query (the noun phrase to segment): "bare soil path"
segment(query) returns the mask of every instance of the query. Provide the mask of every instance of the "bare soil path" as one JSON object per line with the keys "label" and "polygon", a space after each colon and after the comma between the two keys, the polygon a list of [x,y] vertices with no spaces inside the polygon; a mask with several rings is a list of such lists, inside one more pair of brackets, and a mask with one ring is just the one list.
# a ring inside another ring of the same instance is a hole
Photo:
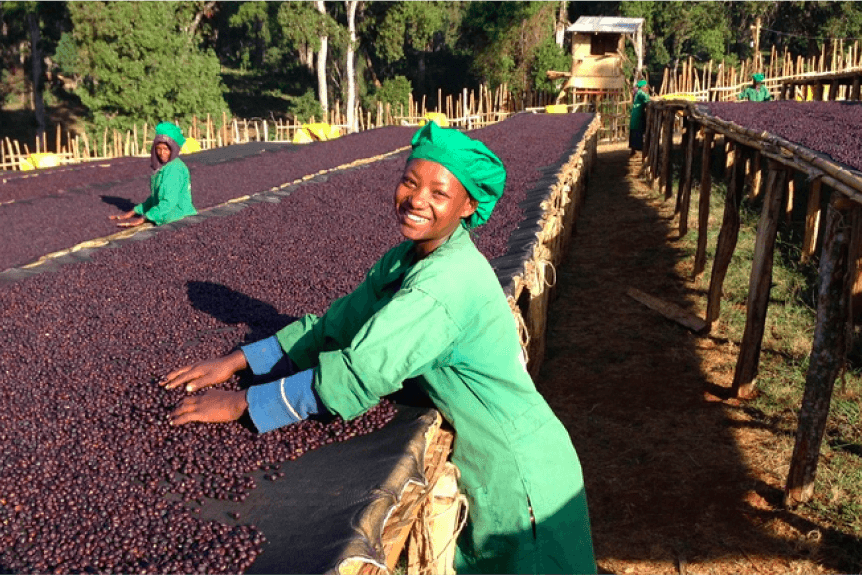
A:
{"label": "bare soil path", "polygon": [[703,298],[703,284],[687,281],[692,257],[680,249],[673,217],[673,201],[666,202],[635,176],[641,160],[630,160],[627,148],[601,147],[568,256],[560,267],[549,314],[547,355],[536,383],[570,431],[584,468],[596,554],[600,573],[810,573],[843,571],[841,565],[830,562],[829,547],[841,544],[837,534],[781,507],[782,469],[765,468],[756,448],[776,439],[793,441],[787,431],[767,427],[748,415],[745,407],[734,400],[720,400],[730,381],[736,356],[733,344],[694,334],[625,295],[631,286],[697,312]]}

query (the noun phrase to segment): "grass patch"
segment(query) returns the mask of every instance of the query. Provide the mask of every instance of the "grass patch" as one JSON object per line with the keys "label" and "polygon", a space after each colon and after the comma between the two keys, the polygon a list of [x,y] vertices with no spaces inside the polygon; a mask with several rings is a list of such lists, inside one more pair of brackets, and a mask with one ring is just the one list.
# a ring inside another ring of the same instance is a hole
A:
{"label": "grass patch", "polygon": [[[817,261],[800,263],[805,187],[797,186],[797,204],[792,221],[781,223],[775,249],[772,285],[757,379],[758,396],[745,404],[745,410],[770,429],[776,439],[754,448],[761,453],[752,454],[751,460],[770,470],[783,489],[794,446],[798,414],[803,396],[816,317]],[[823,551],[840,556],[844,564],[862,567],[862,412],[862,338],[857,328],[845,373],[836,381],[815,484],[815,498],[796,512],[823,529],[838,530],[846,539],[847,545]],[[724,283],[720,317],[710,336],[740,344],[745,325],[749,281],[762,199],[748,199],[747,190],[742,202],[738,242]],[[694,285],[704,295],[709,284],[727,189],[723,175],[715,173],[711,197],[707,268]],[[693,258],[697,243],[698,186],[695,181],[689,219],[692,232],[678,242],[681,250]],[[699,175],[701,167],[695,166],[694,173]]]}

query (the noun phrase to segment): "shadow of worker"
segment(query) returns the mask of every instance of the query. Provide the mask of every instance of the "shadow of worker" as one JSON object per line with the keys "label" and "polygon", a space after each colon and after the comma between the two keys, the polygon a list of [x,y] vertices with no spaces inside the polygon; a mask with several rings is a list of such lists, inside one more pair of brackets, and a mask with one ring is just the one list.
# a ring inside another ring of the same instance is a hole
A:
{"label": "shadow of worker", "polygon": [[[243,344],[252,343],[273,335],[280,329],[298,319],[293,316],[282,314],[271,304],[249,296],[220,284],[204,281],[188,281],[187,286],[187,294],[192,307],[210,315],[222,323],[229,325],[247,325],[248,331],[244,338]],[[285,356],[284,360],[275,366],[271,372],[265,376],[268,381],[278,377],[281,372],[288,369],[289,363]]]}

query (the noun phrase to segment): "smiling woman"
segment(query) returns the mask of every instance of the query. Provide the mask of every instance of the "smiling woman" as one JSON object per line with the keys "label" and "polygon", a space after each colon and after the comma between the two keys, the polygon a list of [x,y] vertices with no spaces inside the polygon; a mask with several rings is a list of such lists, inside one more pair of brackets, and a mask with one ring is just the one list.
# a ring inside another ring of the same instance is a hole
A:
{"label": "smiling woman", "polygon": [[[457,572],[526,573],[596,573],[581,466],[568,433],[535,387],[525,366],[515,323],[503,291],[489,263],[476,248],[467,230],[488,220],[506,185],[506,172],[500,159],[483,144],[456,130],[442,129],[431,121],[412,138],[412,152],[394,195],[394,212],[405,241],[388,251],[369,271],[364,282],[351,293],[333,302],[322,318],[309,314],[268,337],[225,356],[184,367],[169,373],[163,384],[169,388],[184,386],[189,393],[171,413],[171,423],[232,421],[247,411],[260,433],[298,422],[316,413],[331,412],[349,420],[361,415],[410,381],[421,387],[457,433],[452,460],[461,471],[459,484],[470,502],[469,520],[458,540]],[[241,391],[210,390],[198,395],[198,390],[227,381],[234,373],[249,368],[256,374],[269,374],[275,365],[288,363],[293,375]]]}
{"label": "smiling woman", "polygon": [[395,192],[395,208],[402,235],[414,242],[414,250],[418,257],[425,257],[442,244],[455,230],[460,224],[462,219],[467,218],[476,211],[477,201],[471,198],[464,187],[451,172],[441,165],[431,161],[415,158],[409,162],[405,169],[402,179]]}

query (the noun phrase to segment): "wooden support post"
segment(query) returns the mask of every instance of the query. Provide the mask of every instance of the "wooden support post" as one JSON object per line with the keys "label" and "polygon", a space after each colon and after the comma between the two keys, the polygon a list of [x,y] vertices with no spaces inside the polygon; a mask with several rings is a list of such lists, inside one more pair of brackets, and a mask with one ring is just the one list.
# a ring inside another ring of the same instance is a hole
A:
{"label": "wooden support post", "polygon": [[808,501],[813,495],[815,475],[835,381],[845,361],[848,307],[848,257],[850,237],[849,214],[830,203],[827,212],[824,233],[824,245],[820,257],[817,306],[817,318],[797,430],[795,445],[785,490],[785,504],[791,506]]}
{"label": "wooden support post", "polygon": [[742,148],[739,144],[733,146],[734,159],[730,184],[727,190],[723,220],[719,234],[709,287],[706,320],[710,326],[719,317],[723,283],[737,242],[740,223],[740,217],[739,210],[744,180],[744,173],[741,160]]}
{"label": "wooden support post", "polygon": [[852,211],[852,230],[850,240],[849,257],[850,273],[850,320],[856,325],[862,322],[862,210],[857,206]]}
{"label": "wooden support post", "polygon": [[823,101],[824,88],[823,83],[818,81],[813,87],[813,99],[816,101]]}
{"label": "wooden support post", "polygon": [[759,150],[755,150],[749,160],[750,178],[749,199],[753,200],[759,197],[762,178],[761,154]]}
{"label": "wooden support post", "polygon": [[660,179],[659,188],[664,187],[664,195],[666,200],[672,198],[671,158],[673,134],[674,110],[665,110],[662,127],[661,158]]}
{"label": "wooden support post", "polygon": [[860,76],[857,75],[853,80],[849,98],[856,101],[860,100],[860,85],[862,85],[862,80],[860,80]]}
{"label": "wooden support post", "polygon": [[680,213],[684,182],[682,173],[683,174],[685,167],[685,163],[687,160],[685,153],[687,149],[687,143],[690,133],[689,119],[686,116],[683,120],[683,124],[680,149],[683,154],[683,167],[680,173],[680,177],[677,192],[674,210],[674,214]]}
{"label": "wooden support post", "polygon": [[771,286],[774,250],[784,190],[788,175],[786,169],[774,160],[770,160],[768,173],[766,194],[758,227],[749,285],[749,292],[747,300],[747,317],[732,385],[732,392],[735,397],[749,398],[753,394],[764,330]]}
{"label": "wooden support post", "polygon": [[684,237],[687,233],[692,183],[692,172],[693,158],[695,153],[696,127],[695,123],[691,120],[687,119],[687,127],[686,132],[688,135],[684,152],[684,161],[681,179],[681,193],[680,207],[679,234],[680,238]]}
{"label": "wooden support post", "polygon": [[645,106],[645,127],[641,155],[642,165],[641,172],[643,172],[643,166],[646,162],[648,154],[653,136],[652,122],[651,121],[655,111],[649,106]]}
{"label": "wooden support post", "polygon": [[805,232],[803,241],[801,257],[801,262],[807,262],[815,252],[818,238],[820,220],[821,216],[821,188],[822,182],[819,177],[811,182],[809,190],[806,218]]}
{"label": "wooden support post", "polygon": [[792,214],[795,197],[795,183],[792,173],[788,178],[787,185],[787,189],[785,209],[785,220],[787,224],[790,224],[792,220]]}
{"label": "wooden support post", "polygon": [[836,79],[830,83],[828,94],[828,101],[834,101],[837,99],[839,87],[840,87],[840,82]]}

